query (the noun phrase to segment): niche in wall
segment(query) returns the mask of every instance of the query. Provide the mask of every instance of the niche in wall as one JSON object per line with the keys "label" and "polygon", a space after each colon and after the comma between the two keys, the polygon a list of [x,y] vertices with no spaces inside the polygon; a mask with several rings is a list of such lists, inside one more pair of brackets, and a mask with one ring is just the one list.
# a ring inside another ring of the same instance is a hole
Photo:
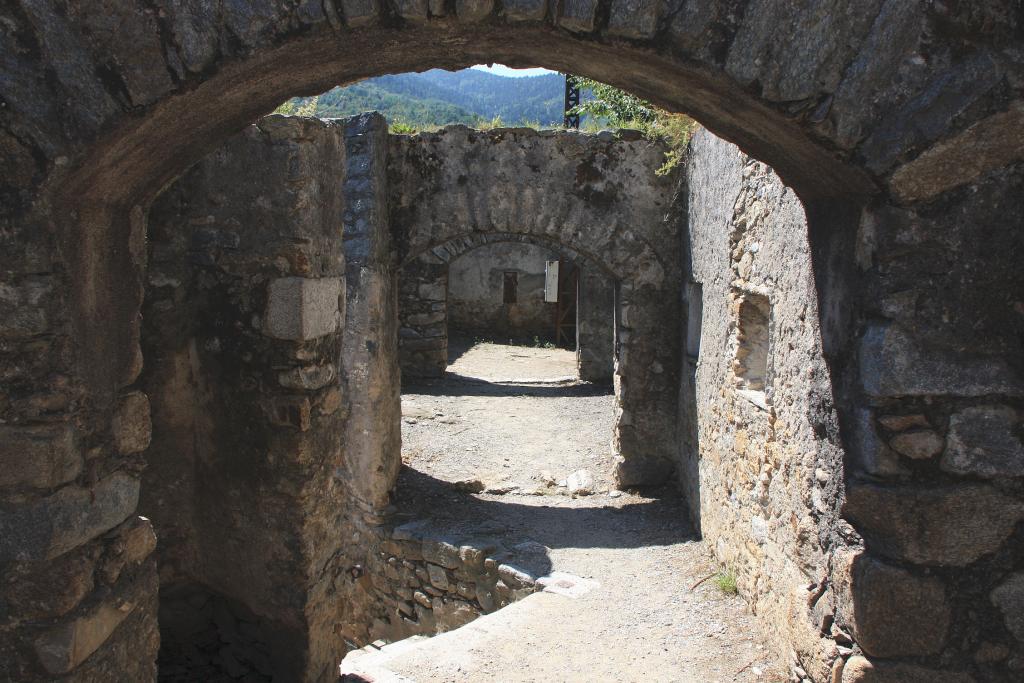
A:
{"label": "niche in wall", "polygon": [[768,381],[769,338],[771,309],[768,297],[757,293],[742,291],[737,293],[737,314],[735,348],[733,371],[737,387],[757,403],[763,403]]}

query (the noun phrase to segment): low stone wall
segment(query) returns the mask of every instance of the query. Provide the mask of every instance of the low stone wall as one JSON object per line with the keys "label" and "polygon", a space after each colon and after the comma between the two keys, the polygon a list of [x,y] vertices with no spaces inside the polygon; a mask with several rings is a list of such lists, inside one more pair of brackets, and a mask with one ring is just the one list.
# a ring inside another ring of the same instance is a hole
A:
{"label": "low stone wall", "polygon": [[481,615],[495,611],[538,590],[536,579],[521,560],[532,551],[544,552],[529,542],[509,549],[491,535],[502,529],[469,526],[460,532],[437,527],[429,520],[419,520],[381,529],[379,544],[368,557],[363,583],[375,605],[371,610],[375,617],[370,630],[371,638],[391,642],[415,635],[432,635],[459,627]]}

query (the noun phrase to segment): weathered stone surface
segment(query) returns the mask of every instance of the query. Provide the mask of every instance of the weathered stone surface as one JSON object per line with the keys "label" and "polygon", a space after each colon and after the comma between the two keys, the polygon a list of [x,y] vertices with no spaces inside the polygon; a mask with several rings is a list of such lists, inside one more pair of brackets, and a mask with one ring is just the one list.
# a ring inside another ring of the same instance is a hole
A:
{"label": "weathered stone surface", "polygon": [[423,541],[423,556],[426,561],[449,569],[455,569],[460,565],[459,548],[446,541],[432,539]]}
{"label": "weathered stone surface", "polygon": [[43,571],[35,571],[10,582],[3,590],[2,597],[14,617],[25,619],[47,619],[61,616],[71,611],[94,589],[94,571],[96,563],[94,548],[84,552],[70,552],[58,558]]}
{"label": "weathered stone surface", "polygon": [[923,656],[940,652],[945,645],[952,615],[942,582],[935,578],[920,577],[902,569],[876,560],[864,553],[845,553],[844,565],[838,569],[834,578],[848,623],[844,625],[852,629],[855,640],[868,655],[879,657]]}
{"label": "weathered stone surface", "polygon": [[274,338],[292,340],[306,340],[318,338],[334,332],[338,329],[341,306],[342,284],[340,278],[309,278],[289,277],[272,280],[268,286],[268,299],[264,322],[265,333]]}
{"label": "weathered stone surface", "polygon": [[951,671],[944,671],[912,665],[870,660],[862,656],[854,656],[847,660],[842,671],[842,683],[973,683],[975,679],[970,674]]}
{"label": "weathered stone surface", "polygon": [[429,0],[395,0],[394,6],[398,15],[405,19],[425,21],[428,15]]}
{"label": "weathered stone surface", "polygon": [[96,483],[91,489],[71,485],[63,488],[50,496],[10,511],[0,512],[0,561],[52,559],[117,525],[136,509],[140,480],[122,472],[117,472]]}
{"label": "weathered stone surface", "polygon": [[897,477],[908,474],[907,470],[900,464],[898,455],[880,438],[873,419],[873,414],[871,410],[865,408],[855,411],[854,416],[851,442],[849,446],[856,463],[860,469],[869,474],[882,477]]}
{"label": "weathered stone surface", "polygon": [[932,430],[914,430],[898,433],[889,442],[893,449],[909,458],[918,460],[930,458],[941,452],[945,444],[945,440],[938,434]]}
{"label": "weathered stone surface", "polygon": [[1005,579],[991,592],[990,600],[1002,613],[1005,625],[1018,641],[1024,642],[1024,572],[1016,572]]}
{"label": "weathered stone surface", "polygon": [[152,525],[148,519],[136,516],[131,518],[122,524],[110,534],[113,538],[107,548],[106,556],[103,560],[102,569],[105,581],[109,584],[115,584],[125,566],[136,565],[150,556],[156,547],[156,538]]}
{"label": "weathered stone surface", "polygon": [[111,427],[115,446],[120,453],[126,454],[137,453],[145,450],[150,444],[152,433],[152,426],[148,396],[141,392],[133,392],[121,398],[113,418]]}
{"label": "weathered stone surface", "polygon": [[490,15],[494,8],[494,0],[456,0],[456,14],[461,21],[474,22],[480,21]]}
{"label": "weathered stone surface", "polygon": [[1024,102],[1015,102],[1007,111],[995,114],[973,125],[955,137],[938,143],[910,162],[898,168],[890,180],[890,187],[901,200],[909,202],[929,199],[949,189],[968,183],[984,173],[1024,158]]}
{"label": "weathered stone surface", "polygon": [[545,17],[548,5],[547,0],[503,0],[503,7],[505,16],[514,21],[537,21],[541,20]]}
{"label": "weathered stone surface", "polygon": [[987,478],[1016,477],[1024,476],[1024,445],[1020,439],[1021,421],[1016,410],[1008,406],[983,406],[968,408],[953,414],[950,419],[945,452],[941,461],[941,468],[953,473],[974,475]]}
{"label": "weathered stone surface", "polygon": [[571,31],[584,32],[594,31],[598,7],[596,0],[564,0],[560,4],[560,12],[557,24]]}
{"label": "weathered stone surface", "polygon": [[925,565],[964,566],[993,551],[1012,533],[1018,521],[1024,518],[1024,504],[987,486],[970,484],[927,487],[919,486],[885,486],[857,483],[849,486],[844,512],[867,540],[869,549],[886,556]]}
{"label": "weathered stone surface", "polygon": [[930,349],[899,324],[870,326],[866,331],[860,345],[859,356],[861,379],[864,391],[872,398],[945,394],[964,396],[979,396],[989,394],[1024,395],[1024,386],[1014,370],[1000,357],[975,356],[969,353],[958,354],[944,349]]}
{"label": "weathered stone surface", "polygon": [[660,11],[663,0],[614,0],[611,5],[608,23],[608,30],[609,34],[638,39],[651,37],[657,30]]}
{"label": "weathered stone surface", "polygon": [[35,646],[36,652],[45,669],[52,674],[63,674],[72,671],[97,650],[111,635],[118,626],[129,616],[136,605],[132,602],[115,599],[101,603],[70,620],[51,629],[36,639]]}
{"label": "weathered stone surface", "polygon": [[300,367],[278,373],[278,382],[285,388],[300,390],[313,391],[326,387],[336,379],[336,371],[333,364],[328,363],[324,365],[308,366]]}
{"label": "weathered stone surface", "polygon": [[334,0],[336,6],[340,9],[344,22],[351,28],[356,28],[366,26],[374,22],[379,18],[380,10],[380,0]]}
{"label": "weathered stone surface", "polygon": [[52,276],[40,276],[26,278],[18,283],[0,283],[0,339],[20,339],[29,338],[49,332],[51,325],[48,315],[48,306],[54,294]]}
{"label": "weathered stone surface", "polygon": [[435,587],[443,591],[449,589],[450,583],[446,571],[442,567],[428,562],[427,569],[431,584]]}
{"label": "weathered stone surface", "polygon": [[56,425],[0,426],[0,488],[26,487],[33,488],[51,488],[67,482],[78,476],[82,468],[82,457],[75,442],[74,428],[66,423]]}

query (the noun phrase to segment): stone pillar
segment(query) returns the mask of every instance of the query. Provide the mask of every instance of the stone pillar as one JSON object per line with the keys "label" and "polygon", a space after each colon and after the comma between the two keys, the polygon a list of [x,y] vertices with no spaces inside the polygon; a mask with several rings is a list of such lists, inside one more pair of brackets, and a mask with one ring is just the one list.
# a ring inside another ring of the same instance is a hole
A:
{"label": "stone pillar", "polygon": [[198,631],[191,625],[207,620],[221,643],[212,666],[293,680],[320,680],[332,674],[346,647],[336,630],[335,576],[352,563],[351,522],[344,517],[346,491],[335,474],[344,466],[345,389],[340,369],[345,291],[342,228],[345,143],[341,124],[276,116],[261,120],[194,167],[156,202],[150,216],[150,266],[144,313],[143,347],[147,361],[142,383],[152,398],[156,437],[146,455],[150,465],[144,474],[140,510],[153,519],[160,538],[162,629],[166,657],[177,647],[187,653]]}
{"label": "stone pillar", "polygon": [[392,244],[387,205],[387,123],[379,113],[355,117],[347,122],[345,131],[346,159],[344,234],[347,291],[346,326],[341,360],[349,406],[345,430],[345,480],[351,494],[360,502],[376,509],[384,508],[401,465],[400,426],[401,414],[398,354],[398,308],[395,254]]}
{"label": "stone pillar", "polygon": [[611,278],[592,264],[584,262],[579,269],[577,308],[577,366],[579,378],[585,381],[603,383],[612,381],[614,369],[614,287]]}
{"label": "stone pillar", "polygon": [[620,487],[664,484],[675,471],[678,450],[676,429],[679,380],[679,293],[646,286],[637,288],[627,281],[619,285],[616,310],[617,330],[617,351],[615,369],[616,422],[613,443],[616,453],[616,481]]}
{"label": "stone pillar", "polygon": [[443,375],[448,363],[447,298],[448,276],[448,262],[428,250],[402,267],[400,272],[399,329],[399,349],[402,375],[412,377],[439,377]]}

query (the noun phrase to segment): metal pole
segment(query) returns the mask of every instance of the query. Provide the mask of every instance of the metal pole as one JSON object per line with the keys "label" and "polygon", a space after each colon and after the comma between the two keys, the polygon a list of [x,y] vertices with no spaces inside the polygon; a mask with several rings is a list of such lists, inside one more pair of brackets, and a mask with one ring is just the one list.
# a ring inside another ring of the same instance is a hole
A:
{"label": "metal pole", "polygon": [[579,129],[580,123],[580,115],[570,113],[573,108],[580,104],[580,91],[574,80],[569,74],[565,74],[564,120],[564,127],[568,129]]}

